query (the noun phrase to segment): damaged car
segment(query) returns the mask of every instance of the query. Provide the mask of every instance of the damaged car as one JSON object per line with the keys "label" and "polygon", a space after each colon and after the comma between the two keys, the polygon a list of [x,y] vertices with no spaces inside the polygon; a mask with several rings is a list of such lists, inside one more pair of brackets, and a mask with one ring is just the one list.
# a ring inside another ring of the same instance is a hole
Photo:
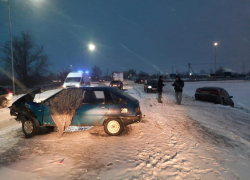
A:
{"label": "damaged car", "polygon": [[16,120],[22,122],[22,128],[23,132],[27,138],[33,137],[39,133],[41,126],[50,127],[57,127],[61,135],[68,126],[104,126],[104,130],[108,135],[115,136],[121,134],[123,131],[125,126],[136,122],[140,122],[141,116],[139,101],[126,93],[116,88],[104,87],[82,87],[78,88],[72,87],[73,88],[61,89],[50,96],[40,101],[35,100],[35,97],[42,93],[41,89],[29,93],[14,102],[10,108],[10,113],[12,116],[16,116]]}

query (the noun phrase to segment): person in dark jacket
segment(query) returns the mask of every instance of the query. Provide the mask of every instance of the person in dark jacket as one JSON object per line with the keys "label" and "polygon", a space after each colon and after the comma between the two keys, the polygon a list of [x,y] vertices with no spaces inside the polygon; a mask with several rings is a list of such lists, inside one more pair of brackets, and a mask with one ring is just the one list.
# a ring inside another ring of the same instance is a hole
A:
{"label": "person in dark jacket", "polygon": [[158,103],[162,103],[161,99],[162,97],[162,89],[164,85],[165,87],[165,84],[163,84],[163,77],[161,76],[159,76],[158,83],[158,88],[157,86],[158,94]]}
{"label": "person in dark jacket", "polygon": [[180,79],[180,78],[177,74],[175,82],[171,85],[174,86],[175,91],[175,95],[177,103],[180,105],[182,100],[182,94],[184,85],[184,81]]}

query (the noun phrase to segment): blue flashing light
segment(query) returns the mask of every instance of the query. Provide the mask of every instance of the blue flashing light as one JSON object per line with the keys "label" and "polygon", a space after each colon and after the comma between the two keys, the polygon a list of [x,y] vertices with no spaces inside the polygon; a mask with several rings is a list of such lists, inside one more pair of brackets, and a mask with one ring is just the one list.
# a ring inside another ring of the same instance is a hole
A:
{"label": "blue flashing light", "polygon": [[83,73],[83,71],[78,71],[78,73]]}
{"label": "blue flashing light", "polygon": [[89,71],[86,71],[87,74],[89,74]]}

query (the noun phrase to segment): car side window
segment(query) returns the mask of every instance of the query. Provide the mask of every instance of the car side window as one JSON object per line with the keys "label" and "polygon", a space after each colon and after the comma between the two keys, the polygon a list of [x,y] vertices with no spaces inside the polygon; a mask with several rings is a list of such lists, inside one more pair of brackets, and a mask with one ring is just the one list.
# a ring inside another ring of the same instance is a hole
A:
{"label": "car side window", "polygon": [[88,91],[84,91],[83,94],[83,104],[105,104],[105,99],[104,92],[102,91],[98,91],[86,90]]}
{"label": "car side window", "polygon": [[113,104],[127,104],[125,100],[113,93],[110,93],[111,95],[112,100]]}
{"label": "car side window", "polygon": [[81,80],[81,84],[85,83],[84,82],[84,78],[82,76]]}
{"label": "car side window", "polygon": [[223,94],[227,96],[228,96],[230,95],[226,92],[228,91],[223,90]]}

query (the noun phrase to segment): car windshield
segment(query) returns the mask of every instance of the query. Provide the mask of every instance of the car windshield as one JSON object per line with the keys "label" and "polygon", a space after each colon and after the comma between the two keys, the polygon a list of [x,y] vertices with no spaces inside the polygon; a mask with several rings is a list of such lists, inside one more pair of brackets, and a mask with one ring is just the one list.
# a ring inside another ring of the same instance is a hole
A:
{"label": "car windshield", "polygon": [[122,83],[119,81],[113,81],[110,83],[115,84]]}
{"label": "car windshield", "polygon": [[151,81],[147,81],[147,85],[148,84],[156,85],[157,83],[157,81],[153,80],[149,80]]}
{"label": "car windshield", "polygon": [[121,94],[127,98],[132,101],[137,101],[137,99],[136,99],[127,93],[121,90],[117,89],[116,90],[117,92]]}
{"label": "car windshield", "polygon": [[69,83],[80,82],[81,78],[79,77],[69,77],[64,81],[67,83]]}

